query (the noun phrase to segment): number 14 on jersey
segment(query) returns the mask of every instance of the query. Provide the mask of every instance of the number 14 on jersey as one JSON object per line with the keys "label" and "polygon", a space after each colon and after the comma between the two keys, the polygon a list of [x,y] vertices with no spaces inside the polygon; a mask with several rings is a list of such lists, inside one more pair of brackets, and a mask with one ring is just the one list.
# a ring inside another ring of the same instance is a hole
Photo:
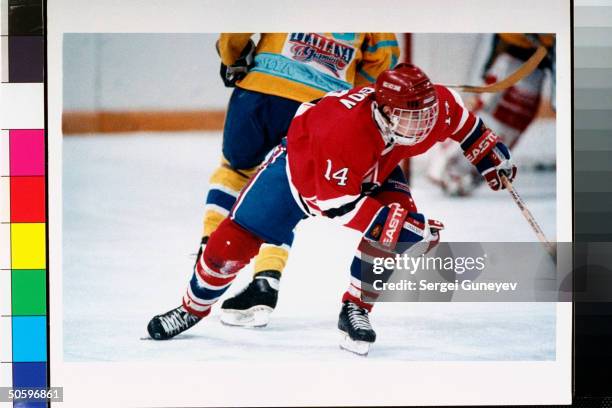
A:
{"label": "number 14 on jersey", "polygon": [[332,181],[332,179],[337,180],[337,184],[341,186],[345,186],[347,182],[348,176],[348,168],[346,167],[340,169],[332,173],[332,162],[329,158],[327,161],[327,168],[325,173],[325,177],[328,181]]}

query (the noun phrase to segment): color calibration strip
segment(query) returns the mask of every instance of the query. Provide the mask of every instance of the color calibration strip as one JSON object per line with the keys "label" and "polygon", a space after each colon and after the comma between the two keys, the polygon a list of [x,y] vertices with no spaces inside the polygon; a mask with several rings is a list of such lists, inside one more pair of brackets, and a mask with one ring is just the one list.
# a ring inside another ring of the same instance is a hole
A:
{"label": "color calibration strip", "polygon": [[[47,343],[48,338],[47,281],[46,139],[44,124],[37,112],[44,106],[44,53],[43,8],[41,0],[0,0],[0,22],[1,40],[0,45],[1,69],[0,100],[27,100],[28,104],[1,104],[0,123],[0,387],[29,388],[48,386],[48,366]],[[2,402],[0,407],[46,407],[46,402]]]}
{"label": "color calibration strip", "polygon": [[[575,265],[585,265],[579,269],[582,276],[588,276],[590,287],[597,288],[595,298],[600,298],[602,293],[608,300],[611,293],[606,293],[609,283],[610,255],[602,256],[600,248],[608,248],[612,238],[612,131],[612,0],[575,0],[574,19],[574,225],[575,241],[584,244],[584,253],[574,257]],[[575,319],[574,323],[575,395],[590,397],[576,402],[576,406],[583,402],[597,406],[609,405],[610,399],[601,400],[596,397],[610,396],[610,367],[612,363],[612,302],[576,302],[574,306]]]}

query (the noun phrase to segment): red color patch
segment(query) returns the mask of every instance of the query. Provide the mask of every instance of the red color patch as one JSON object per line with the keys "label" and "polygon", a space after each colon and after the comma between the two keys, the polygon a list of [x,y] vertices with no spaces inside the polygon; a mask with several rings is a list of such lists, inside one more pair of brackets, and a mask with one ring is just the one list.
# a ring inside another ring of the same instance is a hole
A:
{"label": "red color patch", "polygon": [[45,178],[40,176],[32,177],[10,177],[10,183],[11,205],[11,223],[28,222],[46,222],[45,212],[46,208],[45,203]]}

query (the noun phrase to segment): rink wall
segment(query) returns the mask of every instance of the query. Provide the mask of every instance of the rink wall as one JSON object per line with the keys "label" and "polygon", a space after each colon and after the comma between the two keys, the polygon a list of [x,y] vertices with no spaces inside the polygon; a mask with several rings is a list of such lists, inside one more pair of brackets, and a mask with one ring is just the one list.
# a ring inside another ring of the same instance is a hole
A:
{"label": "rink wall", "polygon": [[63,44],[63,125],[64,133],[108,132],[138,130],[181,130],[218,129],[222,127],[225,109],[231,90],[224,87],[218,75],[219,61],[215,48],[216,34],[75,34],[65,34]]}
{"label": "rink wall", "polygon": [[[137,131],[165,131],[218,130],[222,128],[227,103],[232,89],[224,87],[219,75],[219,60],[215,48],[216,34],[126,34],[122,33],[96,34],[69,33],[63,37],[63,134],[102,133]],[[414,34],[411,47],[413,60],[424,68],[435,82],[450,84],[477,82],[479,73],[473,70],[474,62],[483,60],[487,55],[481,46],[488,40],[481,34]],[[403,50],[403,33],[398,37]]]}

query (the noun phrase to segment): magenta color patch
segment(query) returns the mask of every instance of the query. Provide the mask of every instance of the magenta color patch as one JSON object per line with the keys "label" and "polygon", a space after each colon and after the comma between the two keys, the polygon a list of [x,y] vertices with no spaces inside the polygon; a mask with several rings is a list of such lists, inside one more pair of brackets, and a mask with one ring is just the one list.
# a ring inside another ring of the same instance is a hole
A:
{"label": "magenta color patch", "polygon": [[44,130],[35,129],[35,130],[9,130],[10,142],[10,176],[36,176],[45,174],[45,149]]}

